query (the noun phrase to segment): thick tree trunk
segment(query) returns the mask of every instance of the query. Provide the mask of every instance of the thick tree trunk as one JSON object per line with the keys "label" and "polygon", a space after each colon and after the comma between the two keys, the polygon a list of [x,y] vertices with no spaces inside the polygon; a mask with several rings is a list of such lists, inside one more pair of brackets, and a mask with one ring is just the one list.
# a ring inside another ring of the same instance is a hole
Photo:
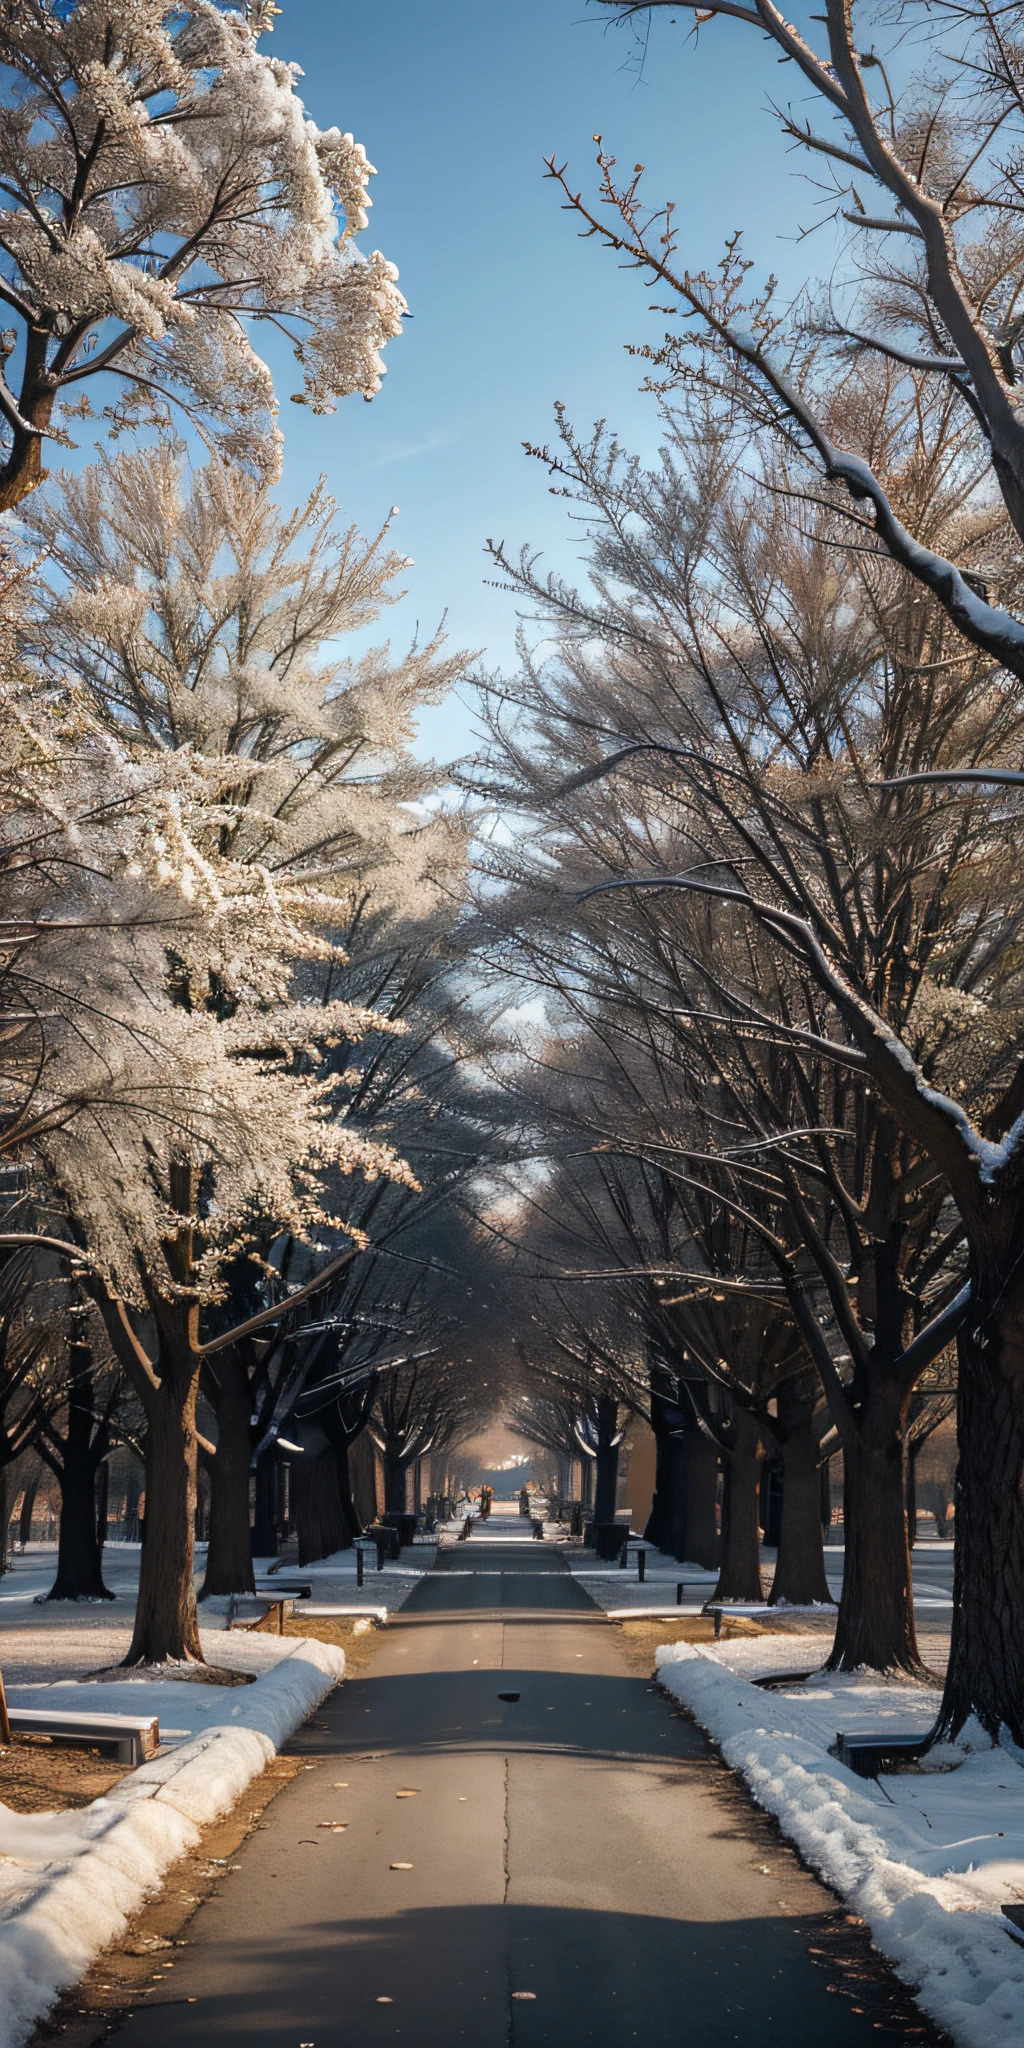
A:
{"label": "thick tree trunk", "polygon": [[782,1446],[783,1469],[781,1527],[776,1566],[769,1598],[770,1604],[808,1605],[814,1603],[831,1603],[824,1562],[818,1439],[812,1412],[787,1435]]}
{"label": "thick tree trunk", "polygon": [[217,1449],[210,1468],[210,1528],[206,1567],[200,1598],[228,1594],[243,1594],[255,1590],[250,1527],[250,1418],[251,1398],[244,1373],[236,1363],[217,1359],[217,1387],[210,1392],[218,1423]]}
{"label": "thick tree trunk", "polygon": [[338,1493],[341,1505],[342,1523],[345,1532],[342,1540],[336,1547],[340,1549],[351,1547],[355,1540],[362,1532],[363,1525],[355,1503],[350,1458],[351,1447],[349,1441],[335,1446],[334,1451]]}
{"label": "thick tree trunk", "polygon": [[351,1543],[338,1482],[337,1456],[332,1446],[328,1445],[315,1454],[307,1450],[292,1466],[292,1513],[298,1537],[300,1566],[320,1561]]}
{"label": "thick tree trunk", "polygon": [[47,1601],[92,1601],[113,1599],[114,1595],[105,1586],[102,1575],[102,1556],[97,1534],[95,1467],[91,1457],[71,1457],[69,1444],[60,1478],[61,1494],[56,1578],[46,1597]]}
{"label": "thick tree trunk", "polygon": [[401,1514],[406,1512],[406,1483],[407,1461],[401,1452],[386,1447],[383,1453],[385,1481],[385,1514]]}
{"label": "thick tree trunk", "polygon": [[664,1401],[652,1393],[650,1416],[655,1438],[655,1486],[651,1510],[644,1532],[645,1538],[664,1552],[681,1558],[685,1524],[685,1461]]}
{"label": "thick tree trunk", "polygon": [[687,1473],[687,1500],[683,1555],[686,1560],[709,1570],[717,1567],[720,1560],[721,1544],[716,1524],[716,1507],[718,1472],[718,1455],[714,1445],[695,1429],[686,1437]]}
{"label": "thick tree trunk", "polygon": [[141,1555],[140,1578],[134,1633],[125,1665],[204,1661],[199,1640],[193,1569],[194,1520],[196,1501],[197,1452],[195,1419],[199,1372],[197,1358],[191,1371],[177,1375],[163,1358],[164,1373],[158,1389],[149,1389],[146,1400],[147,1430],[145,1535]]}
{"label": "thick tree trunk", "polygon": [[901,1670],[917,1677],[925,1676],[916,1639],[905,1503],[903,1430],[897,1389],[883,1383],[871,1389],[861,1408],[859,1424],[843,1437],[845,1554],[843,1586],[834,1645],[826,1668],[851,1671],[863,1665],[876,1670]]}
{"label": "thick tree trunk", "polygon": [[954,1497],[954,1604],[951,1648],[938,1732],[948,1738],[957,1734],[972,1713],[994,1738],[1004,1727],[1018,1745],[1024,1746],[1024,1294],[974,1277],[971,1309],[959,1337],[958,1460]]}
{"label": "thick tree trunk", "polygon": [[733,1413],[730,1441],[723,1458],[724,1481],[719,1579],[712,1598],[718,1601],[759,1602],[762,1598],[760,1575],[760,1550],[757,1512],[759,1445],[759,1430],[756,1418],[737,1406]]}
{"label": "thick tree trunk", "polygon": [[377,1461],[372,1439],[364,1430],[351,1446],[348,1455],[348,1466],[352,1488],[353,1499],[359,1523],[363,1527],[373,1522],[377,1515],[376,1482]]}
{"label": "thick tree trunk", "polygon": [[72,1344],[68,1355],[71,1371],[66,1433],[60,1443],[60,1455],[44,1453],[61,1486],[61,1503],[59,1520],[57,1574],[46,1600],[94,1601],[114,1598],[103,1582],[96,1499],[96,1473],[108,1440],[105,1426],[98,1440],[94,1441],[95,1416],[91,1350],[87,1345]]}

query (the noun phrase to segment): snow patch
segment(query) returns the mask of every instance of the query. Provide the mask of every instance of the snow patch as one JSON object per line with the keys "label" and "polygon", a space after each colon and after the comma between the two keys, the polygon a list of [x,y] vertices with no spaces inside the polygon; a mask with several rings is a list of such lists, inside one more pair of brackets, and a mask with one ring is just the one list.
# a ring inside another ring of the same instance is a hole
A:
{"label": "snow patch", "polygon": [[[1000,1907],[1024,1902],[1024,1760],[991,1743],[977,1726],[933,1757],[931,1770],[883,1775],[878,1781],[860,1779],[828,1753],[839,1729],[880,1728],[924,1733],[933,1722],[940,1694],[903,1680],[870,1673],[836,1674],[820,1671],[821,1637],[795,1635],[705,1646],[681,1643],[657,1649],[658,1680],[719,1742],[726,1762],[743,1775],[758,1803],[774,1815],[811,1867],[869,1924],[874,1941],[913,1990],[921,2007],[965,2048],[1018,2048],[1024,2037],[1024,1948],[1018,1946]],[[783,1674],[813,1670],[807,1683],[787,1686]],[[751,1681],[780,1674],[779,1687],[764,1691]]]}
{"label": "snow patch", "polygon": [[98,1711],[158,1711],[184,1740],[131,1773],[105,1797],[71,1813],[20,1814],[0,1804],[0,2048],[19,2048],[58,1995],[78,1979],[97,1953],[122,1934],[129,1919],[160,1883],[169,1866],[198,1841],[200,1828],[226,1811],[345,1673],[344,1651],[312,1639],[217,1636],[204,1644],[206,1654],[227,1662],[227,1647],[241,1668],[258,1669],[257,1683],[239,1689],[125,1681],[84,1686],[73,1681],[12,1689],[12,1703],[90,1706]]}

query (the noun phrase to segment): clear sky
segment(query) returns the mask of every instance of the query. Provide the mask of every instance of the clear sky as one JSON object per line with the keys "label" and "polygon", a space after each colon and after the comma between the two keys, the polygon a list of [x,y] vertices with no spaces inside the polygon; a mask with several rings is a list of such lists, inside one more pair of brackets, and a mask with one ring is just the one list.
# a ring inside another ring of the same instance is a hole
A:
{"label": "clear sky", "polygon": [[[487,586],[486,537],[535,544],[564,569],[573,561],[565,507],[547,495],[545,472],[521,448],[549,437],[553,400],[562,399],[581,429],[605,416],[629,444],[650,452],[656,440],[650,400],[638,395],[639,369],[624,352],[626,342],[656,337],[666,324],[650,314],[645,284],[592,241],[580,240],[542,166],[554,150],[582,180],[593,177],[595,130],[624,167],[646,163],[649,198],[677,200],[681,250],[692,268],[717,261],[726,234],[742,227],[750,252],[792,286],[829,251],[791,239],[797,220],[813,218],[813,195],[797,178],[766,102],[801,83],[791,67],[780,73],[769,45],[741,24],[713,21],[693,48],[686,16],[659,15],[640,77],[630,36],[584,0],[422,0],[284,0],[269,50],[304,69],[301,91],[315,120],[353,130],[377,168],[367,247],[379,246],[397,265],[414,318],[388,351],[385,387],[372,405],[352,398],[323,420],[287,403],[289,362],[276,363],[287,444],[283,496],[298,495],[323,470],[344,511],[367,529],[397,503],[396,543],[414,560],[406,603],[387,622],[396,638],[447,613],[454,644],[484,648],[494,666],[512,663],[515,600]],[[468,713],[455,702],[425,719],[423,741],[442,759],[463,751],[472,730]]]}

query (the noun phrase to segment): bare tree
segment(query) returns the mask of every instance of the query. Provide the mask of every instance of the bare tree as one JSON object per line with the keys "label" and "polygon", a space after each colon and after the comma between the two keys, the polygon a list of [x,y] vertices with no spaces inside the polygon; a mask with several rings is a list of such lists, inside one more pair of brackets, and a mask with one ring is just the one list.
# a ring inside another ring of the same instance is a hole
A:
{"label": "bare tree", "polygon": [[[491,869],[518,892],[481,916],[502,931],[502,962],[517,948],[582,1033],[600,1026],[607,1043],[661,1041],[703,1132],[697,1143],[660,1085],[648,1094],[657,1111],[633,1146],[714,1194],[758,1242],[823,1383],[847,1459],[847,1591],[835,1657],[919,1669],[910,1603],[903,1474],[906,1425],[915,1384],[964,1316],[962,1222],[950,1203],[943,1165],[871,1083],[901,1038],[904,1080],[918,1065],[936,1091],[953,1074],[984,1115],[1012,1075],[1018,1001],[1009,814],[902,799],[877,786],[927,749],[1012,744],[1020,723],[1019,695],[953,635],[939,609],[915,605],[884,558],[852,552],[828,505],[787,514],[792,481],[784,467],[739,488],[728,419],[697,410],[665,421],[670,444],[661,471],[646,475],[600,437],[583,447],[563,424],[562,451],[543,456],[592,524],[595,589],[581,595],[499,555],[509,580],[555,629],[559,660],[495,691],[491,769],[477,786],[545,823],[527,848],[494,846]],[[936,533],[975,533],[948,411],[921,407],[894,432],[884,389],[862,381],[851,395],[874,418],[890,496],[909,493]],[[839,986],[864,992],[861,1045],[829,1027]],[[621,1122],[605,1117],[603,1143],[623,1145]],[[819,962],[843,962],[823,983]]]}

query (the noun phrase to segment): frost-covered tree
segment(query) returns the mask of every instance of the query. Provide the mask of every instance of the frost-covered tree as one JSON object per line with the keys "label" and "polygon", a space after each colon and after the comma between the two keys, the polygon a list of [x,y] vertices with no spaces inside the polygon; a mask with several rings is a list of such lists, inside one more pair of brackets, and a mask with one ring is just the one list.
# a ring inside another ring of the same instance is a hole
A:
{"label": "frost-covered tree", "polygon": [[301,369],[296,401],[326,413],[347,393],[372,398],[382,378],[381,347],[400,330],[404,307],[393,266],[378,252],[363,256],[354,239],[367,227],[369,161],[351,133],[316,128],[298,96],[296,67],[264,53],[257,44],[279,10],[263,0],[228,7],[217,0],[100,0],[70,7],[61,0],[4,0],[0,10],[0,299],[10,323],[0,342],[0,510],[15,505],[41,480],[45,439],[68,443],[61,418],[90,407],[86,388],[102,376],[115,425],[177,409],[225,456],[263,476],[276,472],[279,437],[271,373],[251,339],[257,321],[288,336]]}
{"label": "frost-covered tree", "polygon": [[[360,1204],[348,1182],[364,1173],[415,1186],[415,1178],[362,1112],[346,1122],[343,1107],[362,1079],[349,1054],[366,1031],[393,1028],[374,1004],[343,999],[351,932],[398,911],[408,929],[436,908],[459,874],[460,835],[412,806],[433,787],[434,773],[411,758],[414,712],[448,688],[459,665],[434,642],[394,663],[385,648],[346,663],[324,645],[373,619],[402,563],[384,544],[341,531],[322,487],[291,518],[282,518],[262,486],[214,461],[194,479],[166,445],[68,480],[66,500],[44,491],[29,506],[33,541],[47,545],[55,575],[40,588],[26,644],[55,686],[71,671],[98,727],[158,779],[178,772],[205,781],[205,809],[167,818],[146,844],[193,906],[190,927],[130,975],[125,993],[140,1034],[133,1052],[137,1113],[112,1128],[102,1109],[46,1155],[111,1342],[140,1397],[147,1419],[147,1541],[132,1659],[199,1655],[191,1572],[191,1507],[195,1485],[195,1409],[202,1359],[224,1350],[239,1316],[229,1311],[257,1284],[257,1326],[281,1322],[319,1244],[331,1247]],[[149,1115],[152,1057],[174,1077],[175,1119],[161,1132]],[[247,1526],[248,1417],[243,1459],[225,1457]]]}
{"label": "frost-covered tree", "polygon": [[408,562],[388,545],[388,526],[370,541],[341,523],[322,482],[296,511],[283,515],[262,484],[214,460],[193,474],[174,450],[164,447],[103,462],[38,493],[24,509],[25,529],[57,573],[36,587],[34,652],[45,673],[76,676],[100,722],[145,754],[188,750],[220,763],[221,786],[236,815],[217,819],[216,853],[275,876],[311,875],[337,895],[337,925],[348,923],[353,889],[399,905],[406,919],[433,908],[461,859],[462,838],[440,817],[417,808],[436,786],[436,773],[411,753],[417,713],[446,695],[464,669],[465,656],[446,652],[440,633],[394,660],[387,644],[350,657],[337,647],[347,634],[364,633],[399,594],[394,584]]}

